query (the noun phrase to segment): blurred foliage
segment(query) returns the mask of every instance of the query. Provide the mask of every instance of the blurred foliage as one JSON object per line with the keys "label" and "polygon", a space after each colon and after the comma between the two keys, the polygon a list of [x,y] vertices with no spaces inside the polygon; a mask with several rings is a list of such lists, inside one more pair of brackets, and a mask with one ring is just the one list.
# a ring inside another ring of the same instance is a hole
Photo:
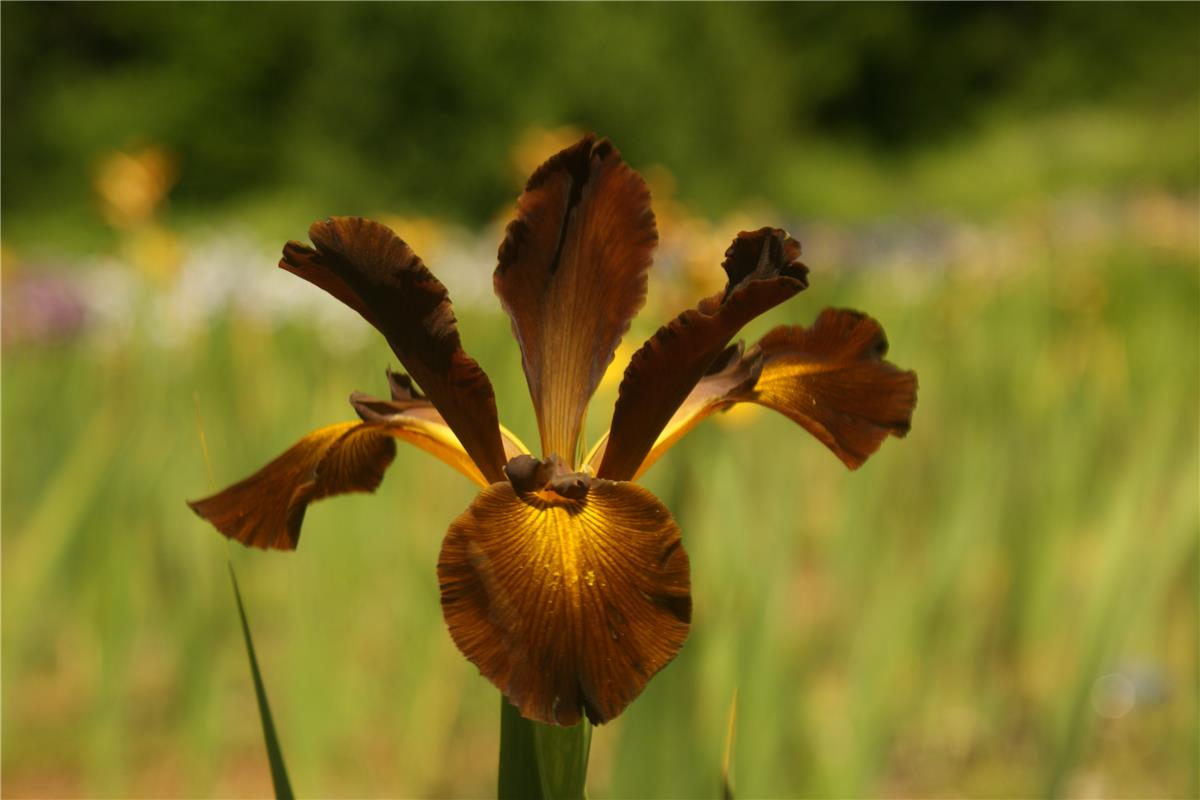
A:
{"label": "blurred foliage", "polygon": [[[679,520],[692,564],[695,621],[689,644],[620,719],[595,731],[590,784],[592,797],[713,796],[718,793],[729,703],[739,690],[733,785],[744,797],[1196,797],[1198,521],[1199,286],[1197,257],[1132,241],[1117,247],[1064,247],[1044,232],[1017,271],[891,274],[813,269],[814,287],[746,332],[749,339],[776,322],[808,323],[826,303],[867,308],[886,326],[896,363],[919,370],[921,391],[913,429],[853,474],[803,431],[771,412],[729,413],[698,427],[645,477]],[[352,388],[380,392],[390,352],[378,336],[352,352],[329,353],[319,329],[296,323],[276,329],[242,313],[221,315],[187,346],[164,347],[147,336],[120,350],[101,350],[88,340],[10,349],[4,360],[3,776],[5,796],[240,796],[269,794],[269,777],[224,563],[226,543],[182,504],[209,490],[192,410],[198,401],[218,483],[244,476],[314,427],[353,416],[344,399]],[[474,486],[414,448],[402,447],[378,494],[319,502],[308,511],[303,545],[292,555],[232,548],[295,787],[311,796],[483,796],[493,787],[498,716],[495,690],[459,655],[442,624],[434,564],[446,526],[473,498]],[[503,420],[527,440],[536,429],[514,342],[499,311],[462,313],[463,340],[494,380]],[[607,382],[588,416],[592,440],[607,424],[616,386]],[[640,342],[670,310],[643,313],[628,339]]]}
{"label": "blurred foliage", "polygon": [[[678,179],[681,199],[705,213],[723,213],[754,197],[790,213],[829,212],[828,195],[850,192],[835,212],[864,215],[905,209],[920,198],[898,170],[913,159],[962,145],[1006,122],[1019,126],[1049,116],[1118,108],[1122,113],[1085,117],[1086,134],[1048,151],[1037,181],[1060,179],[1079,141],[1104,143],[1110,134],[1155,138],[1134,163],[1091,160],[1085,180],[1124,179],[1130,167],[1178,182],[1192,180],[1200,74],[1200,7],[1066,4],[909,4],[905,5],[731,4],[65,4],[14,3],[3,6],[3,199],[8,239],[29,239],[28,226],[50,215],[77,237],[98,229],[87,187],[100,159],[112,151],[156,144],[177,155],[181,169],[172,202],[184,216],[213,210],[280,208],[302,219],[335,213],[417,212],[478,223],[511,203],[520,174],[507,156],[527,127],[578,126],[611,136],[635,164],[663,163]],[[1009,148],[995,164],[969,153],[959,170],[972,185],[1039,162]],[[864,176],[864,152],[876,153],[890,167]],[[1035,125],[1021,141],[1037,150],[1045,132]]]}
{"label": "blurred foliage", "polygon": [[[199,406],[219,483],[244,476],[310,429],[349,416],[348,391],[381,392],[389,351],[352,313],[307,287],[278,292],[268,280],[280,243],[329,213],[377,213],[411,241],[452,289],[467,346],[492,377],[504,422],[530,442],[535,427],[515,344],[489,293],[496,241],[484,223],[507,216],[520,181],[572,129],[607,134],[651,181],[663,236],[646,307],[627,344],[720,282],[719,256],[737,227],[784,223],[804,242],[813,288],[744,334],[751,340],[773,322],[809,323],[824,304],[863,307],[885,325],[896,364],[917,370],[922,385],[912,433],[851,474],[801,430],[771,413],[732,411],[700,426],[646,476],[680,521],[692,564],[696,620],[688,646],[621,718],[594,733],[591,797],[717,795],[731,698],[739,696],[732,783],[738,796],[1198,797],[1198,691],[1200,312],[1200,5],[1131,5],[1,4],[0,8],[4,305],[2,644],[4,796],[240,796],[271,791],[225,567],[226,543],[182,504],[209,490],[193,416]],[[492,791],[497,731],[496,692],[454,648],[441,619],[434,565],[446,525],[475,495],[470,484],[411,448],[402,448],[379,493],[314,505],[301,549],[288,556],[233,549],[291,776],[304,796],[462,796]],[[587,420],[592,439],[606,427],[617,381],[606,380]]]}

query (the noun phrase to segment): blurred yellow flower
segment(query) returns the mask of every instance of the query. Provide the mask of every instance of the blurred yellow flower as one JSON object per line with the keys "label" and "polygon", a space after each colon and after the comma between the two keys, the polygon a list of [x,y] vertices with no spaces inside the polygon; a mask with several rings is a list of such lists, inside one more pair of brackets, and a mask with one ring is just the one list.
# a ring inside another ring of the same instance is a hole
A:
{"label": "blurred yellow flower", "polygon": [[447,238],[447,227],[445,223],[435,218],[427,216],[416,216],[412,217],[396,214],[381,216],[381,222],[394,230],[405,230],[406,240],[415,251],[437,256],[445,245]]}
{"label": "blurred yellow flower", "polygon": [[562,126],[555,128],[530,127],[520,136],[511,153],[511,160],[514,170],[514,175],[519,181],[533,173],[545,160],[545,153],[561,151],[581,138],[583,131],[572,126]]}
{"label": "blurred yellow flower", "polygon": [[117,151],[103,158],[95,176],[94,187],[102,203],[102,212],[106,221],[118,229],[129,229],[150,221],[175,182],[177,175],[175,159],[162,147],[150,146],[135,152]]}
{"label": "blurred yellow flower", "polygon": [[183,247],[177,234],[157,224],[149,224],[130,231],[124,245],[124,254],[129,263],[140,273],[156,283],[165,284],[173,280],[183,257]]}

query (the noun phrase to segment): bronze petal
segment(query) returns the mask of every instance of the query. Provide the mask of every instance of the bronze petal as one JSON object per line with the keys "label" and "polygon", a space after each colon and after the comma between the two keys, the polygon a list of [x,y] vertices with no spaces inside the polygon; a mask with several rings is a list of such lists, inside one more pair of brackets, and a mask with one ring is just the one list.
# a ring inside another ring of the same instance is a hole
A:
{"label": "bronze petal", "polygon": [[480,365],[463,350],[448,293],[415,253],[385,225],[358,217],[336,217],[312,224],[309,235],[316,249],[292,241],[286,245],[280,267],[307,279],[355,309],[384,335],[397,357],[431,400],[488,481],[503,479],[502,468],[506,460],[500,435],[493,387]]}
{"label": "bronze petal", "polygon": [[[908,432],[916,400],[917,376],[885,360],[887,341],[879,322],[857,311],[824,309],[811,327],[781,326],[768,333],[755,346],[701,380],[666,425],[636,473],[637,478],[692,428],[710,415],[742,402],[754,402],[781,412],[813,434],[853,470],[866,461],[888,435],[902,437]],[[602,461],[607,444],[607,433],[593,450],[587,462],[594,467]]]}
{"label": "bronze petal", "polygon": [[338,423],[310,433],[256,473],[210,497],[188,503],[198,515],[208,520],[224,535],[249,546],[289,550],[296,548],[307,504],[325,497],[351,492],[374,492],[395,455],[395,439],[402,439],[434,455],[482,487],[489,484],[448,426],[441,422],[431,408],[417,407],[383,415],[366,410],[367,421]]}
{"label": "bronze petal", "polygon": [[[750,396],[763,366],[761,355],[746,357],[741,342],[729,347],[709,369],[709,373],[700,380],[672,416],[632,478],[637,479],[680,439],[702,421],[712,414],[726,409]],[[608,441],[607,431],[589,453],[586,463],[595,471],[603,459]]]}
{"label": "bronze petal", "polygon": [[814,435],[852,469],[864,463],[888,435],[903,437],[909,430],[916,401],[917,379],[913,371],[904,371],[884,359],[889,345],[879,322],[864,314],[852,310],[824,309],[811,327],[783,326],[771,330],[753,349],[763,359],[761,375],[755,386],[752,400],[784,414]]}
{"label": "bronze petal", "polygon": [[355,422],[344,422],[322,428],[309,434],[253,475],[228,487],[215,495],[187,503],[198,515],[212,523],[221,533],[248,546],[288,550],[296,549],[307,503],[332,495],[350,492],[374,492],[395,455],[395,444],[390,435],[378,426]]}
{"label": "bronze petal", "polygon": [[648,270],[658,238],[647,185],[608,141],[588,136],[551,158],[534,173],[518,203],[518,215],[508,226],[494,276],[494,288],[513,324],[536,413],[545,457],[556,454],[574,468],[585,409],[633,316],[645,302]]}
{"label": "bronze petal", "polygon": [[727,251],[723,266],[729,279],[724,291],[701,301],[697,308],[683,312],[676,319],[659,329],[632,358],[621,383],[606,449],[597,474],[607,479],[628,480],[636,473],[674,413],[726,347],[727,343],[747,322],[807,287],[807,268],[798,261],[800,245],[780,229],[765,228],[739,234]]}
{"label": "bronze petal", "polygon": [[689,565],[675,523],[666,508],[646,490],[633,484],[593,480],[583,499],[548,501],[538,493],[518,494],[508,481],[487,487],[449,529],[438,564],[444,619],[457,646],[528,718],[549,724],[573,725],[585,714],[597,725],[616,717],[642,690],[649,679],[675,656],[688,635],[691,611]]}
{"label": "bronze petal", "polygon": [[[400,416],[423,421],[428,424],[432,439],[452,441],[457,452],[451,458],[423,447],[483,485],[487,485],[487,481],[482,481],[477,478],[481,473],[473,464],[440,413],[429,400],[419,394],[408,375],[387,370],[387,375],[392,396],[391,400],[376,398],[361,392],[353,392],[349,401],[363,421],[408,424]],[[511,431],[504,426],[499,425],[506,460],[529,453],[527,446]],[[472,464],[470,471],[460,468],[456,461],[465,459]]]}

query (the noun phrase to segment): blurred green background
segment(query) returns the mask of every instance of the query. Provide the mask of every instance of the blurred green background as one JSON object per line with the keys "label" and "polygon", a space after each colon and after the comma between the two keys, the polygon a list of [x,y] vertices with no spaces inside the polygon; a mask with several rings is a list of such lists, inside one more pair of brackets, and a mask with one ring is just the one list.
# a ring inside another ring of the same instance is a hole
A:
{"label": "blurred green background", "polygon": [[[310,429],[351,416],[344,397],[355,388],[382,394],[390,351],[350,310],[273,268],[281,245],[327,214],[367,214],[386,220],[420,252],[456,298],[465,344],[493,377],[504,422],[530,443],[537,437],[516,348],[489,287],[496,246],[525,174],[584,129],[608,135],[652,184],[662,237],[648,302],[616,364],[661,323],[719,283],[721,253],[739,228],[781,224],[804,243],[812,288],[744,333],[750,340],[779,322],[808,324],[826,304],[864,308],[885,325],[896,364],[917,370],[921,386],[912,432],[852,474],[804,432],[771,413],[730,413],[697,429],[645,477],[678,518],[692,562],[696,622],[688,645],[621,718],[595,732],[591,797],[717,796],[728,711],[738,692],[732,783],[739,797],[1197,797],[1200,552],[1200,5],[1086,5],[6,5],[0,6],[3,304],[3,793],[7,796],[261,796],[271,789],[224,559],[236,564],[295,788],[308,796],[485,796],[493,790],[498,714],[496,691],[458,654],[441,621],[434,564],[446,524],[472,500],[473,487],[420,452],[402,449],[377,495],[346,497],[310,508],[303,547],[291,555],[230,548],[182,504],[211,491],[197,428],[201,419],[217,485],[245,476]],[[606,428],[616,383],[605,382],[588,417],[592,439]]]}

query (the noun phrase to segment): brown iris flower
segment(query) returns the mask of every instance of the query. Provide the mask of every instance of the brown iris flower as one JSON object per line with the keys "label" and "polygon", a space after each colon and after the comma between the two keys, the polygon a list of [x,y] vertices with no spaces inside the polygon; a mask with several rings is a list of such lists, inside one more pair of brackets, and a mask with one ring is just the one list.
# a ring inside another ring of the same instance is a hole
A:
{"label": "brown iris flower", "polygon": [[632,482],[697,423],[715,412],[747,401],[775,409],[806,428],[852,469],[862,464],[888,434],[904,436],[915,404],[916,377],[884,360],[887,342],[877,321],[855,311],[825,309],[810,327],[778,326],[750,348],[730,342],[745,324],[808,286],[799,244],[778,228],[739,233],[725,254],[727,286],[659,329],[632,358],[624,374],[609,431],[584,458],[581,440],[586,407],[646,294],[647,276],[658,237],[646,184],[608,141],[588,136],[552,157],[531,176],[500,248],[493,283],[520,347],[542,443],[540,460],[499,423],[492,384],[462,346],[447,291],[405,242],[380,223],[346,216],[315,223],[308,232],[314,247],[288,242],[280,265],[348,304],[382,333],[408,374],[388,373],[392,399],[350,396],[360,421],[338,423],[311,433],[254,475],[190,506],[228,537],[259,548],[295,549],[307,503],[344,492],[375,490],[402,439],[433,454],[481,486],[477,499],[449,527],[437,565],[444,618],[457,647],[529,719],[565,726],[585,715],[595,724],[614,719],[677,653],[688,635],[691,616],[689,564],[672,514],[650,492]]}

